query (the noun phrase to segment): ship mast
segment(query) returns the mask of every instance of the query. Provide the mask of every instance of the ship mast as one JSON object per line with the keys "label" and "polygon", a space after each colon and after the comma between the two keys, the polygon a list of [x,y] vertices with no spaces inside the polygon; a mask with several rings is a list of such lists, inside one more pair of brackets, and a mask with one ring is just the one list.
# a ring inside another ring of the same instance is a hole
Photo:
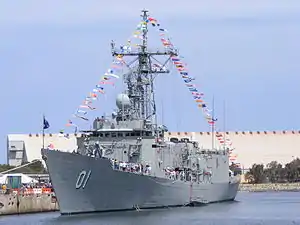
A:
{"label": "ship mast", "polygon": [[[157,129],[156,118],[156,106],[154,92],[154,78],[159,74],[169,73],[169,70],[164,68],[169,61],[171,57],[177,55],[177,51],[172,49],[166,49],[163,51],[148,51],[148,22],[149,16],[147,10],[142,10],[142,22],[143,20],[141,36],[142,41],[137,50],[128,52],[120,51],[116,51],[114,42],[112,42],[112,55],[122,57],[132,57],[136,58],[129,63],[124,62],[129,70],[129,73],[124,75],[124,81],[127,85],[127,91],[126,91],[131,103],[130,109],[126,113],[126,120],[143,120],[149,126],[145,126],[145,129],[153,131]],[[155,57],[158,56],[169,56],[165,62],[161,63]],[[155,63],[162,65],[158,68],[153,64]]]}

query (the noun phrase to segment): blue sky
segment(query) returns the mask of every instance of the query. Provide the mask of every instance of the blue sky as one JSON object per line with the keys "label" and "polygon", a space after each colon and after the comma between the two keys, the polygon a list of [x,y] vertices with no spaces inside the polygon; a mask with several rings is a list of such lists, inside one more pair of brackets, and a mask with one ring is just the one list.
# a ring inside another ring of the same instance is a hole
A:
{"label": "blue sky", "polygon": [[[214,95],[216,114],[220,121],[221,129],[223,125],[223,102],[226,101],[226,130],[268,130],[299,129],[300,123],[296,116],[300,108],[297,100],[300,94],[299,84],[300,80],[300,1],[264,1],[252,0],[236,1],[232,0],[224,1],[219,0],[203,1],[187,0],[182,3],[168,0],[143,2],[135,0],[104,3],[94,0],[81,1],[69,0],[62,1],[58,0],[45,1],[33,0],[22,1],[10,0],[1,0],[0,7],[0,94],[2,104],[0,123],[0,164],[6,161],[6,135],[10,133],[35,133],[41,131],[41,117],[44,112],[50,124],[49,132],[58,132],[74,112],[81,102],[108,68],[112,59],[110,55],[110,40],[114,39],[118,43],[124,43],[139,21],[140,10],[145,7],[150,10],[152,15],[160,21],[163,27],[167,28],[189,67],[191,74],[196,77],[199,87],[205,94],[205,99],[210,102]],[[199,131],[208,129],[207,123],[197,108],[178,74],[175,72],[157,79],[157,95],[165,95],[157,99],[160,121],[163,104],[164,123],[173,131]],[[110,113],[114,107],[114,99],[120,89],[120,86],[107,93],[106,97],[96,102],[99,116],[104,112]]]}

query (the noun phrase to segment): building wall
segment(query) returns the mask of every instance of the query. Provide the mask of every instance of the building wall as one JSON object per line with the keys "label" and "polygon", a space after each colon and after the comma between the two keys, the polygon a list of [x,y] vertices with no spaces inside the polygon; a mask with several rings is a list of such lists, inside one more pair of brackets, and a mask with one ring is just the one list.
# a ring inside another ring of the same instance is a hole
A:
{"label": "building wall", "polygon": [[[228,132],[225,134],[226,138],[230,138],[233,144],[232,145],[235,149],[234,151],[237,155],[237,162],[240,162],[244,168],[248,168],[255,163],[261,163],[266,164],[273,160],[277,161],[284,164],[299,156],[300,159],[300,131],[261,131],[257,132],[243,131],[237,132]],[[19,149],[23,142],[23,154],[20,156],[21,160],[8,158],[8,163],[12,165],[20,165],[21,161],[31,161],[35,159],[41,159],[40,150],[42,147],[42,135],[12,134],[8,135],[7,154],[8,157],[14,155],[13,151],[19,150]],[[72,151],[77,148],[76,139],[75,134],[69,134],[69,139],[58,134],[45,134],[45,147],[53,143],[54,148],[66,151]],[[212,144],[212,134],[209,132],[169,132],[165,134],[167,139],[172,137],[183,138],[189,138],[190,140],[199,141],[200,147],[211,148]],[[215,147],[221,147],[216,139],[214,142]],[[19,143],[17,147],[15,143]],[[11,147],[15,145],[15,149]]]}
{"label": "building wall", "polygon": [[[266,164],[274,160],[284,164],[289,162],[298,156],[300,159],[300,131],[257,131],[253,132],[249,131],[240,131],[238,132],[229,132],[225,133],[226,138],[231,139],[232,143],[232,147],[236,149],[232,152],[237,154],[237,162],[240,162],[244,168],[249,168],[255,163],[261,163]],[[211,148],[213,139],[211,132],[171,132],[167,133],[167,138],[173,137],[182,138],[186,137],[195,140],[199,141],[200,145],[206,148]],[[214,142],[216,146],[221,147],[217,140]]]}
{"label": "building wall", "polygon": [[[7,144],[7,150],[8,164],[16,166],[20,165],[22,162],[26,161],[30,162],[35,159],[41,159],[41,149],[43,145],[43,136],[40,134],[10,134],[7,138],[8,143]],[[60,149],[66,151],[72,151],[77,148],[76,139],[75,134],[69,134],[67,138],[60,134],[45,134],[44,139],[44,143],[45,147],[51,144],[53,145],[54,149]],[[19,152],[19,158],[12,158],[16,154],[11,153],[14,152],[17,147],[17,150],[22,152],[22,156]],[[20,143],[22,142],[24,146],[22,150],[19,144],[16,147],[16,143]],[[15,148],[12,147],[15,146]]]}

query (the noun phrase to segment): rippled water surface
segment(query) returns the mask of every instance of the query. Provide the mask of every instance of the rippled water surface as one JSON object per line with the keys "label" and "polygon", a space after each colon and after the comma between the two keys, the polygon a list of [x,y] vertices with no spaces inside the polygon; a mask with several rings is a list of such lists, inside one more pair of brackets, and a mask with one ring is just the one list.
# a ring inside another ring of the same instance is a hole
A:
{"label": "rippled water surface", "polygon": [[33,214],[17,216],[6,216],[0,217],[0,224],[9,225],[69,225],[115,225],[122,224],[127,225],[131,224],[144,225],[154,224],[173,225],[239,225],[265,224],[272,225],[300,224],[300,192],[279,192],[277,193],[239,193],[235,202],[230,202],[214,204],[199,207],[177,208],[158,210],[143,210],[139,212],[134,211],[130,212],[126,212],[91,214],[68,216],[62,216],[58,213],[49,213]]}

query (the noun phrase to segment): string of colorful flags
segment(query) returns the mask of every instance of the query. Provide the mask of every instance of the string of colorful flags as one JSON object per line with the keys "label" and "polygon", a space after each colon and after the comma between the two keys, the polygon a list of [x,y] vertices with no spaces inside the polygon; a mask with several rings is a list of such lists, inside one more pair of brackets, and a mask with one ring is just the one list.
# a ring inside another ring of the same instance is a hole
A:
{"label": "string of colorful flags", "polygon": [[[103,74],[98,82],[84,99],[77,109],[73,115],[73,117],[84,121],[89,121],[88,114],[91,111],[95,110],[96,108],[94,105],[95,101],[99,99],[101,95],[104,95],[108,89],[108,86],[114,86],[116,81],[121,76],[117,75],[122,73],[124,69],[128,69],[126,66],[126,62],[123,55],[118,55],[113,58],[111,65],[108,70]],[[147,29],[145,21],[141,20],[132,34],[128,39],[126,44],[119,47],[120,53],[126,53],[130,52],[141,45],[141,40],[143,40],[143,36],[141,35],[144,29]],[[66,124],[67,127],[75,127],[75,133],[77,132],[78,126],[74,123],[73,119],[69,119]],[[61,135],[64,136],[64,128],[60,132]]]}
{"label": "string of colorful flags", "polygon": [[[109,86],[114,86],[116,81],[120,77],[118,74],[127,68],[127,64],[122,54],[114,57],[108,70],[103,74],[98,82],[84,99],[82,103],[73,115],[73,117],[84,121],[89,121],[88,117],[88,113],[96,109],[94,102],[99,99],[100,96],[105,94]],[[187,68],[187,64],[183,62],[183,56],[172,56],[171,61],[181,76],[185,84],[192,96],[198,107],[201,108],[205,118],[210,126],[214,126],[216,133],[215,135],[220,144],[230,151],[230,161],[234,162],[238,156],[233,154],[232,143],[228,137],[219,132],[215,125],[217,119],[212,116],[212,110],[208,108],[207,104],[203,99],[204,94],[200,92],[194,83],[195,78],[189,75]],[[140,46],[143,39],[143,31],[147,28],[147,24],[151,24],[154,27],[158,28],[160,39],[165,48],[171,50],[176,50],[170,38],[166,29],[162,28],[156,19],[149,16],[146,20],[141,20],[132,34],[128,39],[126,44],[120,46],[120,53],[127,53]],[[75,133],[78,127],[73,120],[69,119],[66,125],[68,127],[75,127]],[[61,133],[63,133],[62,129]]]}
{"label": "string of colorful flags", "polygon": [[[185,84],[192,96],[198,107],[198,108],[202,109],[205,118],[210,126],[214,126],[214,130],[216,131],[215,135],[221,146],[224,146],[229,152],[229,158],[231,162],[236,161],[237,155],[233,153],[232,143],[230,139],[223,134],[219,132],[219,128],[216,128],[216,124],[217,118],[214,118],[212,110],[208,108],[207,103],[203,100],[204,93],[200,92],[194,83],[195,79],[194,77],[190,76],[187,68],[187,64],[181,60],[184,58],[181,56],[171,56],[171,60],[173,64],[181,76]],[[164,47],[168,50],[176,50],[175,47],[171,41],[171,39],[168,35],[167,29],[162,28],[157,20],[149,17],[145,22],[151,23],[153,27],[157,27],[159,33],[160,39]]]}

